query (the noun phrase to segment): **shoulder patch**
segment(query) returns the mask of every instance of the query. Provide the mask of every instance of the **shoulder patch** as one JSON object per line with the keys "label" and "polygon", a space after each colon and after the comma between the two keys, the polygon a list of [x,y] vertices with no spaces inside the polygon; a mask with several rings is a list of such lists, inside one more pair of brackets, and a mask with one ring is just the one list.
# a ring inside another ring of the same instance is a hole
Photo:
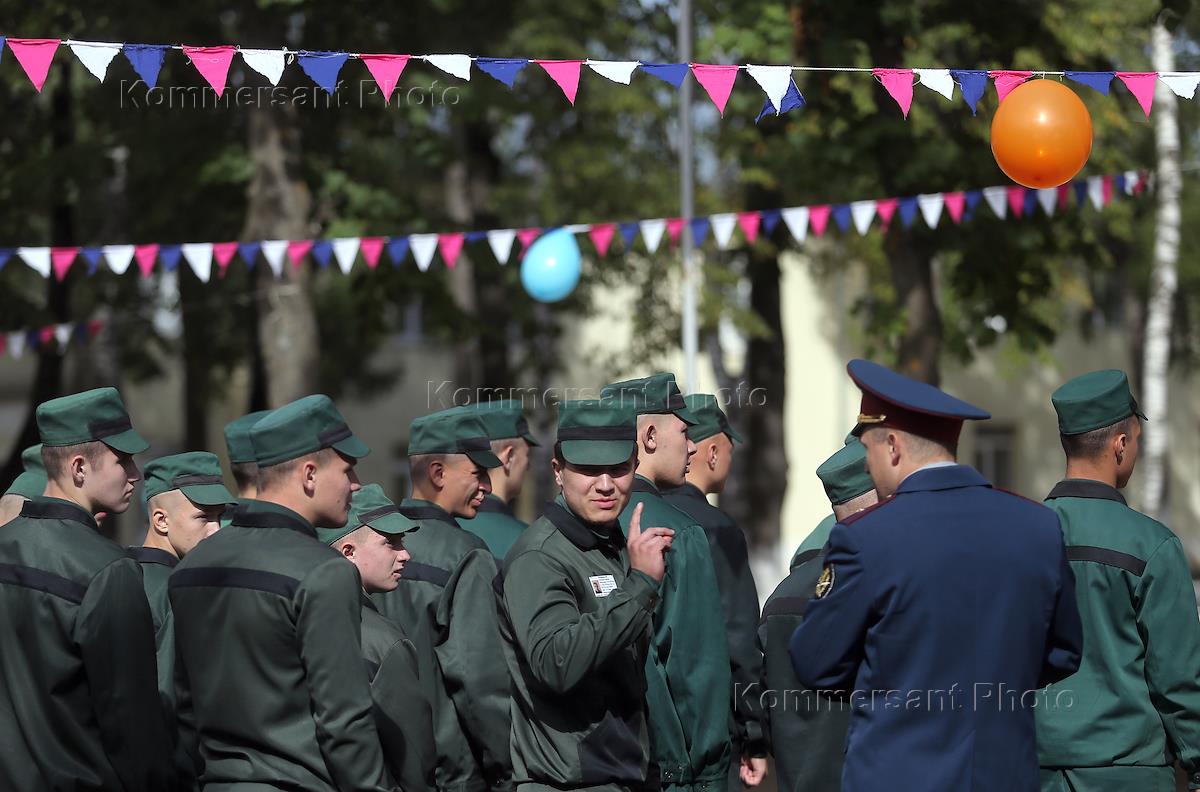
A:
{"label": "shoulder patch", "polygon": [[835,582],[835,570],[832,564],[825,565],[815,588],[814,594],[817,599],[823,598],[829,594]]}
{"label": "shoulder patch", "polygon": [[894,495],[879,501],[875,504],[869,507],[847,517],[843,520],[838,522],[843,525],[849,525],[863,518],[884,506],[894,500]]}

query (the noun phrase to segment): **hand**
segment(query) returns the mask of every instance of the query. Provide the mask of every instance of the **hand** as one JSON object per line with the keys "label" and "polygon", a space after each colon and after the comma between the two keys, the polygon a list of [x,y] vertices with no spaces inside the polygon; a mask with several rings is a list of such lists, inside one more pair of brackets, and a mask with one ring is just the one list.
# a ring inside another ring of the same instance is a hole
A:
{"label": "hand", "polygon": [[767,759],[764,757],[750,757],[742,756],[740,759],[740,768],[739,772],[740,778],[744,785],[748,788],[752,788],[758,786],[765,778],[767,774]]}
{"label": "hand", "polygon": [[642,572],[660,583],[665,573],[664,555],[670,548],[674,532],[670,528],[650,527],[642,531],[641,526],[641,516],[644,505],[640,503],[635,506],[630,523],[627,539],[627,544],[631,568]]}

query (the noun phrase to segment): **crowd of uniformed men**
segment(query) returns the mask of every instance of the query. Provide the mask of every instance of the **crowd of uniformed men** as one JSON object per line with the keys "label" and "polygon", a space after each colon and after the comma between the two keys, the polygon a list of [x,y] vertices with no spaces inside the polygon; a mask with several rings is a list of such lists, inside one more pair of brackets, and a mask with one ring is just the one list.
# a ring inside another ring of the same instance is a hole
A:
{"label": "crowd of uniformed men", "polygon": [[[1200,623],[1182,544],[1165,526],[1129,508],[1121,494],[1137,461],[1142,416],[1122,371],[1099,371],[1075,378],[1053,393],[1067,472],[1041,505],[995,488],[955,457],[962,422],[990,417],[977,407],[864,360],[847,367],[862,396],[861,414],[845,444],[816,470],[834,510],[803,543],[760,614],[743,532],[706,498],[722,491],[739,437],[712,395],[682,395],[670,373],[607,385],[598,399],[560,402],[551,466],[559,494],[530,526],[512,514],[536,441],[518,402],[490,402],[436,412],[411,423],[408,451],[413,491],[398,502],[356,476],[355,463],[370,452],[326,396],[316,395],[235,420],[224,431],[236,493],[226,488],[218,457],[202,450],[158,458],[139,471],[133,457],[148,450],[114,388],[101,388],[43,402],[36,414],[41,444],[24,453],[25,470],[0,501],[0,792],[248,792],[562,790],[706,792],[761,784],[773,753],[779,787],[790,792],[1173,790],[1177,763],[1200,789]],[[128,509],[139,479],[148,522],[143,546],[122,548],[97,532],[97,519]]]}

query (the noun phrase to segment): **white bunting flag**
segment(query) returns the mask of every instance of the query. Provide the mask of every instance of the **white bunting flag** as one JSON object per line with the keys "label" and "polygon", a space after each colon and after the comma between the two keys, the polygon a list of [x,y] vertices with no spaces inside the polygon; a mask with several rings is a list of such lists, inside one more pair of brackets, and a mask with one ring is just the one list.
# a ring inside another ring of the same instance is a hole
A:
{"label": "white bunting flag", "polygon": [[516,234],[515,229],[500,229],[487,232],[487,240],[492,251],[498,262],[503,265],[507,263],[510,257]]}
{"label": "white bunting flag", "polygon": [[107,245],[102,248],[103,255],[110,270],[116,274],[120,275],[127,271],[133,260],[135,253],[135,247],[132,245]]}
{"label": "white bunting flag", "polygon": [[1098,210],[1102,209],[1104,205],[1103,186],[1103,178],[1099,176],[1092,176],[1087,179],[1087,188],[1088,196],[1094,207]]}
{"label": "white bunting flag", "polygon": [[51,270],[51,252],[49,247],[19,247],[16,252],[19,257],[32,269],[43,277],[49,277]]}
{"label": "white bunting flag", "polygon": [[918,75],[920,84],[941,95],[948,100],[953,98],[954,80],[948,69],[913,69],[914,73]]}
{"label": "white bunting flag", "polygon": [[283,266],[288,244],[288,240],[268,240],[261,243],[261,252],[263,256],[276,278],[281,277],[283,272]]}
{"label": "white bunting flag", "polygon": [[639,64],[639,61],[603,61],[587,60],[586,63],[593,71],[611,81],[629,86],[632,74]]}
{"label": "white bunting flag", "polygon": [[850,206],[851,213],[854,225],[860,235],[865,235],[868,231],[876,212],[876,200],[863,200],[852,202]]}
{"label": "white bunting flag", "polygon": [[470,78],[471,57],[464,54],[439,54],[423,56],[425,60],[444,72],[469,82]]}
{"label": "white bunting flag", "polygon": [[429,269],[433,256],[436,251],[438,243],[439,234],[415,234],[409,236],[410,248],[420,271],[424,272]]}
{"label": "white bunting flag", "polygon": [[792,73],[792,67],[786,66],[748,65],[747,72],[759,85],[766,94],[772,105],[776,110],[777,115],[782,104],[782,100],[790,85]]}
{"label": "white bunting flag", "polygon": [[1190,100],[1194,98],[1197,88],[1200,83],[1200,72],[1177,72],[1173,73],[1160,73],[1159,78],[1172,92],[1181,98]]}
{"label": "white bunting flag", "polygon": [[119,43],[91,42],[68,40],[68,46],[88,71],[100,81],[104,80],[109,66],[111,62],[121,50],[123,45]]}
{"label": "white bunting flag", "polygon": [[1057,200],[1057,188],[1043,188],[1037,190],[1037,200],[1040,205],[1047,216],[1053,216]]}
{"label": "white bunting flag", "polygon": [[1002,186],[985,187],[982,191],[983,197],[995,215],[1000,219],[1005,219],[1007,212],[1007,188]]}
{"label": "white bunting flag", "polygon": [[934,229],[937,227],[944,205],[944,197],[942,193],[936,193],[934,194],[923,194],[917,196],[918,206],[924,220],[929,228]]}
{"label": "white bunting flag", "polygon": [[282,49],[277,50],[263,49],[241,49],[240,53],[244,62],[248,67],[266,78],[272,86],[276,86],[280,80],[285,67],[286,57],[286,50]]}
{"label": "white bunting flag", "polygon": [[74,323],[61,323],[54,326],[54,336],[59,345],[60,349],[65,349],[69,342],[74,329]]}
{"label": "white bunting flag", "polygon": [[187,243],[180,246],[182,255],[198,278],[203,282],[208,282],[211,276],[213,249],[212,243]]}
{"label": "white bunting flag", "polygon": [[783,209],[781,213],[782,218],[795,240],[799,243],[803,243],[806,238],[809,221],[809,209],[806,207],[795,207]]}
{"label": "white bunting flag", "polygon": [[1129,170],[1124,173],[1124,192],[1128,195],[1133,195],[1139,179],[1139,173],[1135,170]]}
{"label": "white bunting flag", "polygon": [[332,249],[339,268],[343,274],[349,274],[353,267],[360,245],[360,237],[351,237],[347,238],[336,238],[332,240]]}
{"label": "white bunting flag", "polygon": [[644,241],[649,252],[654,253],[657,249],[663,236],[666,226],[666,219],[650,219],[641,221],[640,220],[639,224]]}
{"label": "white bunting flag", "polygon": [[7,348],[10,355],[15,359],[21,358],[26,346],[26,336],[24,332],[17,331],[7,334]]}
{"label": "white bunting flag", "polygon": [[730,242],[737,223],[736,213],[722,213],[713,215],[709,218],[713,235],[719,249],[723,250],[727,249]]}

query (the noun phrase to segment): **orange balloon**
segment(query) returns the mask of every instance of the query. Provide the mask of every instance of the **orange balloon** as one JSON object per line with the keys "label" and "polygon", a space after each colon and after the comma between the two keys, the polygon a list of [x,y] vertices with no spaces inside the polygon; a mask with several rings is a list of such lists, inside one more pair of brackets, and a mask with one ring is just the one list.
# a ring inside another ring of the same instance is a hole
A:
{"label": "orange balloon", "polygon": [[1090,113],[1075,92],[1060,83],[1047,79],[1037,79],[1024,83],[1013,89],[1001,103],[994,116],[991,129],[991,148],[997,164],[1013,181],[1030,188],[1056,187],[1070,181],[1081,169],[1089,157],[1093,135]]}

